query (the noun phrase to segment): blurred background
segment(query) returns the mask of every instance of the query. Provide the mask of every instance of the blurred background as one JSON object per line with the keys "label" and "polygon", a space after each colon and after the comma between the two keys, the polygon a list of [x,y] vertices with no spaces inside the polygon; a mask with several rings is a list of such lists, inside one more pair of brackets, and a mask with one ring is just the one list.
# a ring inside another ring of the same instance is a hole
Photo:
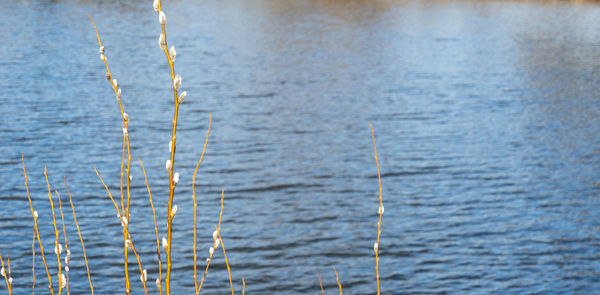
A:
{"label": "blurred background", "polygon": [[[376,289],[373,245],[377,235],[378,185],[369,126],[373,122],[380,156],[385,209],[380,247],[382,293],[386,294],[465,293],[592,293],[600,291],[600,7],[595,3],[508,1],[454,1],[182,0],[164,2],[168,41],[178,49],[175,68],[188,95],[180,110],[175,171],[182,175],[174,200],[180,209],[174,221],[173,294],[190,294],[193,290],[193,238],[192,173],[201,152],[210,112],[213,120],[208,147],[197,177],[199,268],[203,271],[219,209],[220,190],[226,189],[222,231],[237,293],[241,291],[241,277],[245,276],[247,294],[311,294],[319,291],[317,273],[321,274],[327,293],[336,293],[335,266],[347,294],[374,294]],[[31,289],[31,242],[33,225],[26,196],[20,158],[24,153],[29,181],[51,272],[56,273],[50,210],[43,170],[47,165],[51,185],[66,197],[62,176],[66,176],[75,202],[97,295],[124,292],[121,226],[108,197],[92,168],[97,167],[114,194],[118,195],[121,154],[121,119],[114,94],[106,78],[89,14],[93,15],[106,48],[110,68],[123,89],[123,102],[129,115],[133,162],[131,233],[148,273],[150,293],[156,293],[157,264],[154,225],[138,157],[144,161],[157,208],[160,236],[166,236],[168,175],[164,167],[168,157],[173,105],[169,68],[157,41],[161,29],[151,1],[5,1],[0,4],[0,156],[0,254],[11,257],[15,294],[28,294]],[[64,208],[72,259],[70,275],[72,294],[88,293],[87,276],[69,207]],[[223,294],[230,291],[222,252],[216,254],[201,294]],[[47,283],[37,244],[36,268],[38,292],[45,292]],[[133,294],[143,294],[135,260],[130,259]]]}

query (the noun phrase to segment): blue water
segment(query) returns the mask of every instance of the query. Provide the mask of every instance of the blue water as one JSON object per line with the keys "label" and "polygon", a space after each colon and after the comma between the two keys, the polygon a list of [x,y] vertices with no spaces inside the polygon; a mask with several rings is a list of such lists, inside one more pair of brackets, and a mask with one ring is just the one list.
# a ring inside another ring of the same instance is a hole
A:
{"label": "blue water", "polygon": [[[189,96],[181,106],[175,170],[182,175],[174,198],[180,209],[174,221],[173,294],[189,294],[193,292],[191,175],[202,149],[210,112],[213,118],[210,140],[197,178],[200,269],[204,268],[213,229],[218,219],[220,190],[226,189],[222,231],[236,292],[241,294],[241,277],[245,278],[248,294],[311,294],[320,291],[316,273],[321,274],[327,294],[338,292],[332,266],[336,267],[346,294],[374,294],[376,289],[373,246],[377,232],[378,184],[368,123],[373,122],[379,151],[385,204],[380,249],[382,294],[597,293],[600,286],[600,7],[595,4],[451,1],[353,1],[185,0],[165,2],[168,41],[177,47],[176,69]],[[151,1],[5,1],[0,3],[0,143],[0,254],[10,255],[15,294],[29,294],[31,287],[31,240],[32,224],[19,157],[25,155],[30,187],[55,288],[57,267],[52,248],[54,234],[43,168],[47,165],[50,183],[64,197],[63,175],[67,177],[82,228],[96,294],[124,293],[121,228],[114,209],[92,168],[96,167],[117,196],[121,155],[121,123],[117,103],[105,75],[88,12],[96,19],[113,75],[120,83],[130,123],[133,162],[131,233],[149,277],[149,293],[156,294],[157,261],[154,228],[138,157],[144,160],[157,209],[161,237],[166,235],[168,176],[165,170],[173,109],[168,65],[157,43],[160,29]],[[65,216],[72,259],[70,275],[72,294],[87,294],[88,286],[81,250],[70,213]],[[216,254],[201,294],[225,294],[230,289],[222,252]],[[47,281],[36,245],[36,292],[45,293]],[[135,260],[130,258],[133,294],[143,293]]]}

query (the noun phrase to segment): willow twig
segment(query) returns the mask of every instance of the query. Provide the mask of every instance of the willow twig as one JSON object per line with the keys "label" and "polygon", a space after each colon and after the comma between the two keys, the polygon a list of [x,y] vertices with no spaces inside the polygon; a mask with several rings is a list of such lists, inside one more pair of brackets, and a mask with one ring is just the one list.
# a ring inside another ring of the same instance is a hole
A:
{"label": "willow twig", "polygon": [[380,287],[379,264],[379,257],[378,250],[380,241],[381,229],[382,216],[384,212],[384,207],[382,201],[382,188],[380,171],[375,140],[375,136],[371,122],[370,126],[372,137],[374,152],[375,161],[376,161],[378,179],[379,191],[379,199],[380,203],[379,210],[379,215],[377,236],[377,240],[374,246],[374,250],[376,258],[376,269],[377,291],[377,295],[380,295]]}
{"label": "willow twig", "polygon": [[[200,286],[196,292],[196,295],[198,295],[202,288],[204,280],[207,274],[213,255],[213,251],[208,252],[210,255],[206,266],[205,271],[201,280]],[[221,223],[222,219],[223,208],[224,190],[223,188],[221,196],[221,206],[219,220],[217,228],[217,232],[220,232]],[[213,246],[213,250],[217,245],[217,241],[214,236],[214,233],[213,236],[213,240],[214,238]]]}
{"label": "willow twig", "polygon": [[337,271],[335,267],[333,267],[334,271],[336,275],[336,280],[339,288],[340,294],[341,295],[342,295],[342,285],[341,285]]}
{"label": "willow twig", "polygon": [[118,206],[113,197],[108,187],[103,180],[96,168],[94,167],[96,173],[106,190],[110,198],[113,203],[118,214],[117,214],[126,234],[127,239],[125,244],[127,248],[131,248],[136,258],[140,272],[141,280],[143,284],[144,292],[147,295],[148,293],[146,284],[147,278],[145,269],[143,269],[140,258],[135,248],[129,231],[128,230],[128,223],[125,218],[120,216],[119,213],[120,212]]}
{"label": "willow twig", "polygon": [[[212,118],[211,114],[209,114],[209,121],[208,128],[205,141],[201,155],[199,160],[194,171],[192,185],[193,183],[193,193],[194,215],[194,234],[193,232],[194,238],[193,248],[194,270],[194,275],[195,291],[198,292],[197,271],[197,221],[197,205],[196,200],[195,181],[197,172],[200,165],[202,161],[206,148],[208,141],[211,126]],[[158,242],[158,236],[157,238],[157,244]]]}
{"label": "willow twig", "polygon": [[62,202],[59,194],[56,192],[58,196],[59,202],[59,206],[63,228],[63,233],[65,244],[65,254],[66,252],[65,261],[66,285],[67,290],[67,294],[70,295],[69,282],[69,270],[70,252],[68,249],[66,230],[65,225],[64,216],[62,208]]}
{"label": "willow twig", "polygon": [[[128,125],[129,117],[124,110],[124,105],[121,100],[122,93],[116,79],[112,79],[112,77],[105,53],[105,49],[102,43],[95,23],[90,15],[88,15],[94,27],[100,49],[101,57],[105,65],[107,71],[106,76],[110,82],[117,99],[122,118],[123,134],[123,147],[120,178],[121,211],[119,214],[125,218],[129,223],[130,188],[130,172],[131,158],[128,131]],[[128,252],[126,242],[127,238],[125,232],[123,232],[124,258],[124,268],[126,279],[126,293],[130,293],[130,283],[128,269]],[[127,199],[127,204],[124,203],[123,182],[123,168],[125,160],[125,148],[127,148],[128,161],[126,173]]]}
{"label": "willow twig", "polygon": [[91,292],[92,295],[94,294],[93,284],[92,284],[90,272],[84,244],[79,226],[77,221],[76,216],[75,210],[70,192],[67,184],[66,177],[65,175],[64,180],[65,187],[67,191],[70,203],[72,210],[74,220],[78,233],[78,234],[82,248],[85,263],[87,272],[88,280]]}
{"label": "willow twig", "polygon": [[8,255],[8,274],[5,269],[4,260],[3,261],[1,253],[0,255],[0,260],[2,267],[1,272],[2,270],[2,276],[4,277],[7,287],[9,294],[10,295],[12,295],[12,278],[10,272],[10,259]]}
{"label": "willow twig", "polygon": [[22,166],[24,174],[26,190],[32,216],[34,220],[34,227],[40,249],[46,272],[49,284],[48,287],[52,295],[54,295],[54,292],[52,284],[52,278],[49,272],[47,264],[45,257],[43,245],[40,238],[37,222],[38,215],[37,211],[33,210],[32,202],[29,191],[28,186],[28,179],[25,166],[24,159],[24,155],[22,155]]}
{"label": "willow twig", "polygon": [[230,267],[228,261],[226,254],[225,248],[222,239],[220,232],[220,229],[214,228],[217,229],[218,237],[222,248],[226,265],[228,272],[230,283],[232,295],[234,295],[234,292],[232,280]]}
{"label": "willow twig", "polygon": [[322,295],[324,295],[324,291],[321,278],[318,272],[317,275],[319,282],[322,293]]}
{"label": "willow twig", "polygon": [[35,227],[33,231],[32,246],[32,282],[33,280],[32,287],[32,295],[36,294],[35,293]]}
{"label": "willow twig", "polygon": [[148,180],[144,166],[141,160],[142,159],[137,158],[140,163],[144,176],[149,196],[149,200],[152,210],[155,228],[156,237],[157,251],[158,262],[159,276],[158,285],[160,294],[162,295],[162,271],[160,249],[159,237],[158,233],[156,215],[155,210],[152,199],[151,192],[149,185]]}
{"label": "willow twig", "polygon": [[55,212],[51,195],[51,188],[48,180],[47,173],[47,169],[48,168],[44,167],[44,174],[46,181],[48,189],[48,196],[52,210],[53,224],[55,232],[55,246],[54,250],[57,258],[59,285],[59,295],[61,294],[62,290],[62,284],[60,279],[61,277],[62,271],[62,267],[60,259],[59,233],[56,224]]}
{"label": "willow twig", "polygon": [[178,89],[181,83],[181,78],[179,75],[175,76],[174,64],[174,54],[172,57],[169,51],[165,26],[166,22],[166,17],[162,9],[162,1],[157,0],[155,9],[158,13],[162,31],[159,41],[161,49],[164,51],[169,65],[172,83],[172,87],[174,98],[174,111],[172,125],[173,123],[172,129],[170,157],[167,163],[167,168],[169,175],[169,194],[168,205],[167,234],[167,239],[168,243],[166,251],[167,261],[167,267],[165,283],[166,291],[167,295],[171,295],[170,286],[171,271],[172,263],[171,258],[172,236],[172,220],[171,213],[173,206],[173,200],[175,185],[173,174],[175,166],[176,135],[177,127],[179,106],[181,102],[178,95]]}

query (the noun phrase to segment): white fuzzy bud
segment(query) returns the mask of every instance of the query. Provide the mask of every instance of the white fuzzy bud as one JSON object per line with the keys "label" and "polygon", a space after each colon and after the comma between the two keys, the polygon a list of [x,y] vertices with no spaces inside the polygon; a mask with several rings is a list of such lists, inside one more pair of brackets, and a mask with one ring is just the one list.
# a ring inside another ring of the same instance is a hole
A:
{"label": "white fuzzy bud", "polygon": [[105,50],[104,46],[102,46],[99,48],[99,52],[102,54],[106,53],[105,52]]}
{"label": "white fuzzy bud", "polygon": [[123,134],[124,136],[128,136],[128,132],[127,128],[122,128]]}
{"label": "white fuzzy bud", "polygon": [[213,240],[217,240],[218,238],[218,230],[215,230],[212,235],[213,239]]}
{"label": "white fuzzy bud", "polygon": [[172,167],[171,160],[167,160],[165,166],[167,171],[170,172],[171,172]]}
{"label": "white fuzzy bud", "polygon": [[161,33],[161,34],[158,41],[159,45],[161,49],[166,50],[167,47],[165,35]]}
{"label": "white fuzzy bud", "polygon": [[175,61],[176,59],[176,51],[174,46],[171,46],[169,51],[169,55],[172,61]]}
{"label": "white fuzzy bud", "polygon": [[67,271],[68,273],[70,269],[67,265],[65,268],[66,273]]}
{"label": "white fuzzy bud", "polygon": [[68,254],[67,257],[66,255],[64,260],[66,265],[67,264],[68,264],[70,259],[69,258]]}
{"label": "white fuzzy bud", "polygon": [[157,11],[159,10],[159,2],[158,0],[154,0],[153,5],[154,10]]}
{"label": "white fuzzy bud", "polygon": [[165,25],[166,23],[166,16],[164,12],[162,11],[160,11],[159,16],[159,21],[161,25]]}
{"label": "white fuzzy bud", "polygon": [[65,288],[66,286],[66,279],[64,274],[61,274],[60,280],[61,288]]}
{"label": "white fuzzy bud", "polygon": [[172,141],[170,141],[169,144],[169,152],[172,152]]}
{"label": "white fuzzy bud", "polygon": [[129,119],[129,115],[127,113],[123,113],[123,119],[124,121],[128,121]]}
{"label": "white fuzzy bud", "polygon": [[8,284],[12,286],[13,279],[14,278],[10,277],[8,279]]}
{"label": "white fuzzy bud", "polygon": [[54,250],[55,254],[62,254],[63,247],[62,246],[59,242],[58,245],[57,243]]}
{"label": "white fuzzy bud", "polygon": [[140,275],[140,280],[145,283],[147,279],[147,271],[148,270],[144,269],[141,276]]}
{"label": "white fuzzy bud", "polygon": [[129,177],[129,181],[131,182],[133,178],[131,174]]}
{"label": "white fuzzy bud", "polygon": [[156,286],[160,288],[161,284],[161,282],[160,278],[156,278]]}
{"label": "white fuzzy bud", "polygon": [[173,181],[175,185],[179,182],[179,177],[180,179],[179,173],[175,173],[173,177]]}
{"label": "white fuzzy bud", "polygon": [[112,82],[114,87],[118,87],[119,85],[117,81],[117,79],[113,79]]}
{"label": "white fuzzy bud", "polygon": [[2,277],[5,277],[6,275],[5,269],[3,266],[0,270],[0,275],[1,273]]}
{"label": "white fuzzy bud", "polygon": [[216,240],[215,241],[215,249],[219,247],[220,245],[220,240],[218,239]]}
{"label": "white fuzzy bud", "polygon": [[128,225],[128,221],[126,217],[124,216],[122,217],[121,218],[121,222],[123,227],[126,227],[124,226]]}
{"label": "white fuzzy bud", "polygon": [[122,95],[122,91],[119,87],[119,89],[117,89],[117,99],[120,100],[121,100]]}
{"label": "white fuzzy bud", "polygon": [[71,252],[68,248],[66,251],[67,256],[70,256],[71,254]]}
{"label": "white fuzzy bud", "polygon": [[168,242],[166,238],[164,236],[162,239],[162,247],[166,249],[168,248]]}
{"label": "white fuzzy bud", "polygon": [[173,81],[173,85],[176,90],[180,88],[182,81],[182,79],[180,75],[176,75]]}
{"label": "white fuzzy bud", "polygon": [[129,239],[125,241],[126,246],[128,249],[132,249],[133,246],[131,241]]}
{"label": "white fuzzy bud", "polygon": [[381,216],[384,212],[384,207],[382,204],[379,209],[379,213]]}
{"label": "white fuzzy bud", "polygon": [[178,207],[177,205],[173,205],[171,212],[171,218],[173,218],[177,212],[178,211]]}
{"label": "white fuzzy bud", "polygon": [[374,248],[373,246],[374,252],[376,252],[378,251],[378,243],[374,243]]}
{"label": "white fuzzy bud", "polygon": [[100,57],[102,61],[106,61],[106,58],[104,54],[101,54]]}
{"label": "white fuzzy bud", "polygon": [[33,213],[36,220],[38,217],[38,212],[37,211],[33,211],[35,212]]}
{"label": "white fuzzy bud", "polygon": [[185,91],[184,91],[179,95],[178,99],[178,103],[182,103],[186,97],[187,96],[187,92]]}
{"label": "white fuzzy bud", "polygon": [[214,248],[212,247],[210,247],[209,250],[209,254],[212,256],[214,252]]}

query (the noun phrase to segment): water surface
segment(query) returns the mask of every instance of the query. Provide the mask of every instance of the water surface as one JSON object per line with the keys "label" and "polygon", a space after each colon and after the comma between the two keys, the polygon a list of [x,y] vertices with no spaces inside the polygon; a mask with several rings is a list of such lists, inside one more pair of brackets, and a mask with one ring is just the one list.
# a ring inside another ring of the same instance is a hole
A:
{"label": "water surface", "polygon": [[[213,118],[210,141],[196,181],[199,200],[199,265],[203,270],[213,229],[218,219],[220,190],[226,189],[222,231],[237,293],[244,275],[248,294],[311,294],[318,291],[317,271],[329,293],[336,292],[334,265],[348,294],[375,293],[375,261],[372,248],[376,237],[378,190],[369,123],[375,128],[382,172],[385,210],[381,241],[381,283],[383,294],[464,293],[593,293],[600,290],[600,144],[600,7],[594,4],[507,2],[415,1],[199,1],[166,1],[168,41],[177,47],[176,68],[189,95],[181,107],[175,170],[182,175],[174,198],[180,209],[175,219],[173,294],[188,294],[193,292],[191,175],[202,148],[210,112]],[[88,12],[95,18],[104,42],[111,69],[123,89],[132,145],[132,235],[152,283],[156,277],[155,235],[143,177],[137,158],[144,160],[159,217],[160,237],[166,233],[167,174],[163,165],[169,154],[170,124],[173,109],[168,66],[157,42],[160,29],[150,1],[8,1],[0,3],[0,98],[3,114],[0,118],[0,253],[10,254],[16,294],[28,294],[31,287],[31,220],[20,164],[21,153],[25,156],[34,206],[39,213],[43,239],[51,272],[57,271],[52,251],[53,232],[43,169],[47,165],[50,183],[64,196],[63,176],[67,177],[77,208],[97,294],[112,294],[124,290],[120,225],[111,203],[92,169],[96,166],[117,196],[121,150],[120,117],[114,95],[105,78]],[[72,250],[71,285],[74,294],[87,292],[87,280],[72,218],[66,215],[69,244]],[[229,289],[224,260],[218,251],[201,293],[224,294]],[[38,293],[47,284],[38,251],[36,263]],[[133,293],[142,293],[135,262],[131,260]]]}

